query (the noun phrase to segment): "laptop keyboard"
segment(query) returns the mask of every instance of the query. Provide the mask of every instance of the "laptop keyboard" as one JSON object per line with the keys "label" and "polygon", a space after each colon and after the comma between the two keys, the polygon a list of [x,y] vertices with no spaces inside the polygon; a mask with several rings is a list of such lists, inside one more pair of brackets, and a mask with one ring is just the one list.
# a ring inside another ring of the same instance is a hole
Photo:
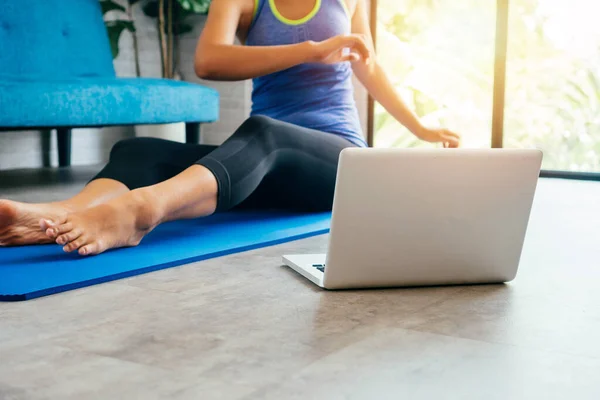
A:
{"label": "laptop keyboard", "polygon": [[312,266],[322,272],[324,272],[325,268],[325,264],[313,264]]}

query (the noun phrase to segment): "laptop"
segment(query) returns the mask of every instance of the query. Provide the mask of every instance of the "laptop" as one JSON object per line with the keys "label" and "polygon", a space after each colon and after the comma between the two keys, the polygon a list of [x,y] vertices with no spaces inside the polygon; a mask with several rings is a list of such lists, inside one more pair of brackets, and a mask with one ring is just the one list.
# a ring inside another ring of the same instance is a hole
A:
{"label": "laptop", "polygon": [[342,151],[339,161],[327,254],[300,254],[283,256],[283,263],[324,289],[338,289],[500,283],[509,282],[516,277],[542,162],[542,152],[535,149],[404,149],[349,148]]}

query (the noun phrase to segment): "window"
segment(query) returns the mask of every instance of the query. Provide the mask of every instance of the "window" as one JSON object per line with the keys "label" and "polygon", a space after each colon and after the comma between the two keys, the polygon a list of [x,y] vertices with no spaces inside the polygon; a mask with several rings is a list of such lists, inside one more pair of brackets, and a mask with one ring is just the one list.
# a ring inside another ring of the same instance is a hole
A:
{"label": "window", "polygon": [[[496,11],[495,2],[476,0],[378,0],[377,43],[379,58],[407,102],[428,125],[447,127],[462,133],[465,146],[473,147],[490,146],[492,110]],[[376,103],[374,122],[374,147],[420,147],[433,145],[420,141],[393,119],[380,105]]]}
{"label": "window", "polygon": [[[508,0],[509,10],[507,55],[503,146],[511,148],[537,147],[545,152],[543,169],[580,172],[600,172],[600,25],[595,21],[600,13],[600,3],[584,0]],[[377,0],[377,42],[379,57],[406,101],[427,124],[444,126],[463,134],[465,147],[491,147],[497,3],[504,2],[473,0]],[[427,147],[432,145],[418,140],[390,116],[380,105],[376,103],[373,117],[374,147]]]}
{"label": "window", "polygon": [[504,147],[536,147],[545,151],[543,169],[583,172],[600,172],[600,25],[596,22],[600,11],[600,5],[590,0],[510,0],[505,113],[504,120]]}

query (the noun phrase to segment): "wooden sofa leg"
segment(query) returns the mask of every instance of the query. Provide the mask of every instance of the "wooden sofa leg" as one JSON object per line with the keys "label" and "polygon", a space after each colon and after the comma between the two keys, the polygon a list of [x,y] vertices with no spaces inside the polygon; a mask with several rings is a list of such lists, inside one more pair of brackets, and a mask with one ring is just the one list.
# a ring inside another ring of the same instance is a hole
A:
{"label": "wooden sofa leg", "polygon": [[200,123],[186,123],[186,143],[191,144],[199,144],[200,142]]}
{"label": "wooden sofa leg", "polygon": [[59,128],[56,130],[57,134],[57,141],[58,155],[59,167],[67,167],[71,165],[71,158],[72,136],[72,130],[69,128]]}

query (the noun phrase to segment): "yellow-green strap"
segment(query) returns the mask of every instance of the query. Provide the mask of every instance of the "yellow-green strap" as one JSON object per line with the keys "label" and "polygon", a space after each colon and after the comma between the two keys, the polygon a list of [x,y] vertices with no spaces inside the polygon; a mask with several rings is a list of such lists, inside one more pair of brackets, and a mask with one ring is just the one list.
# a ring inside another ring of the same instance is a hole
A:
{"label": "yellow-green strap", "polygon": [[300,25],[305,23],[312,19],[316,15],[319,10],[321,6],[321,0],[316,0],[315,5],[312,11],[304,17],[296,20],[289,19],[283,16],[276,7],[275,0],[269,0],[269,4],[272,12],[278,20],[285,24],[290,25]]}

